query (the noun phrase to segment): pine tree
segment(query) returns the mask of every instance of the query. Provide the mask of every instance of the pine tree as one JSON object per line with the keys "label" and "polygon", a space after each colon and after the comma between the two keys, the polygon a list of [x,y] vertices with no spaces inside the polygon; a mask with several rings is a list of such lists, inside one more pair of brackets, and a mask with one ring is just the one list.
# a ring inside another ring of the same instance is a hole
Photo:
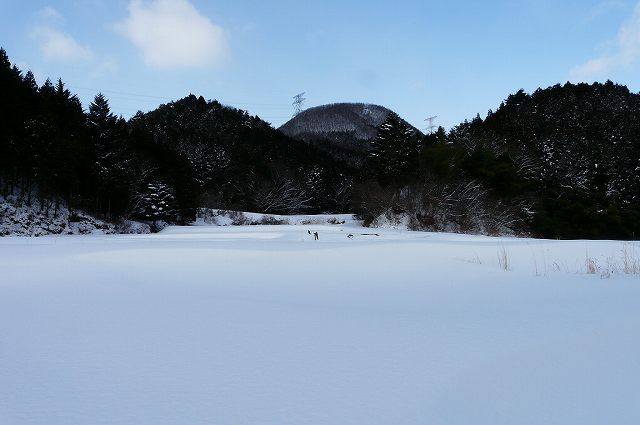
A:
{"label": "pine tree", "polygon": [[94,173],[97,181],[96,198],[97,209],[110,217],[115,206],[116,212],[121,212],[126,207],[127,201],[128,160],[125,150],[126,131],[126,122],[122,119],[118,120],[111,112],[107,99],[100,92],[90,105],[87,117],[87,124],[89,128],[91,140],[91,148]]}
{"label": "pine tree", "polygon": [[35,77],[32,71],[28,71],[25,75],[24,80],[24,82],[27,88],[31,91],[35,93],[38,89],[37,83],[35,79]]}
{"label": "pine tree", "polygon": [[152,221],[176,221],[178,214],[178,208],[174,189],[166,183],[161,181],[154,181],[148,183],[143,193],[139,194],[140,197],[136,211],[134,212],[136,216],[142,219]]}
{"label": "pine tree", "polygon": [[112,114],[107,100],[103,94],[101,93],[95,96],[94,101],[90,104],[87,119],[90,126],[99,130],[107,130],[115,124],[116,117]]}
{"label": "pine tree", "polygon": [[418,155],[420,146],[418,137],[410,126],[395,113],[390,113],[384,122],[378,129],[377,136],[372,142],[369,156],[374,172],[383,185],[395,180],[401,179],[414,171],[417,165]]}

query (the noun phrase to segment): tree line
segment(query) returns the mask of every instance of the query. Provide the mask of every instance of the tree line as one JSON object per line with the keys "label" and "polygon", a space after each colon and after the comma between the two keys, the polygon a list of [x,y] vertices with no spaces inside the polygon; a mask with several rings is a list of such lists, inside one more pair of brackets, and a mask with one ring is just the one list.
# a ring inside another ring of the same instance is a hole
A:
{"label": "tree line", "polygon": [[397,115],[391,114],[380,128],[369,155],[369,163],[376,177],[361,186],[362,208],[365,218],[372,220],[386,212],[407,215],[415,228],[493,233],[502,233],[509,230],[549,238],[635,239],[640,230],[640,95],[629,91],[627,87],[608,82],[604,83],[558,85],[529,94],[522,90],[508,97],[495,112],[489,111],[485,120],[478,116],[451,129],[448,133],[441,127],[436,133],[422,137],[414,135]]}
{"label": "tree line", "polygon": [[267,123],[242,111],[191,95],[178,101],[168,103],[149,113],[140,112],[128,120],[114,116],[104,95],[98,94],[85,112],[77,97],[69,91],[60,79],[54,84],[48,80],[39,87],[31,72],[24,73],[11,64],[5,51],[0,49],[0,85],[4,94],[0,99],[0,188],[3,197],[14,196],[19,202],[29,204],[33,197],[49,200],[45,205],[65,204],[108,220],[131,219],[184,223],[192,221],[197,207],[210,207],[256,211],[277,214],[343,211],[349,210],[349,191],[354,171],[314,147],[286,137]]}
{"label": "tree line", "polygon": [[246,112],[192,95],[145,113],[139,112],[128,120],[113,115],[106,97],[99,93],[85,112],[79,99],[59,80],[38,85],[31,71],[25,73],[11,64],[5,51],[0,49],[0,195],[29,205],[37,196],[48,209],[64,204],[109,220],[131,219],[185,223],[193,220],[198,206],[279,214],[356,212],[369,225],[385,220],[404,220],[411,228],[467,232],[528,234],[552,238],[610,238],[633,239],[640,229],[640,96],[615,83],[554,86],[531,94],[520,91],[506,99],[495,112],[464,122],[447,132],[444,128],[423,136],[393,112],[389,114],[366,150],[348,153],[323,148],[321,143],[291,139],[262,120]]}

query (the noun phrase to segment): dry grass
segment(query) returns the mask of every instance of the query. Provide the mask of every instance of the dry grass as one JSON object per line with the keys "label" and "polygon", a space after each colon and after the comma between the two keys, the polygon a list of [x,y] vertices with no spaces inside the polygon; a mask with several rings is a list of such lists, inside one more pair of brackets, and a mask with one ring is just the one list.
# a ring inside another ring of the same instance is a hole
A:
{"label": "dry grass", "polygon": [[505,247],[501,246],[498,252],[498,263],[501,269],[505,271],[510,271],[511,269],[511,264],[509,255]]}
{"label": "dry grass", "polygon": [[591,256],[590,258],[589,254],[587,250],[585,262],[586,272],[588,274],[596,274],[598,271],[598,267],[596,261]]}
{"label": "dry grass", "polygon": [[624,243],[622,251],[622,269],[625,274],[630,275],[640,275],[640,253],[637,249],[635,245],[630,243]]}

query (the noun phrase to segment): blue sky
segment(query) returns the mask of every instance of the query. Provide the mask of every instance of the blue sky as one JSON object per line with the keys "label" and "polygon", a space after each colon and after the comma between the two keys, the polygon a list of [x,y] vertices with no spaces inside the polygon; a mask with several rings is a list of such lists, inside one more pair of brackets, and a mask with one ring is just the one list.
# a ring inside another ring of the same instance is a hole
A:
{"label": "blue sky", "polygon": [[129,117],[138,109],[145,111],[192,93],[250,111],[278,126],[292,116],[291,97],[306,91],[307,107],[333,102],[356,101],[383,104],[423,129],[426,116],[439,115],[436,123],[448,127],[498,106],[505,97],[521,88],[528,91],[567,81],[604,81],[609,79],[629,86],[632,91],[640,91],[640,3],[636,0],[533,0],[439,1],[387,0],[352,1],[230,0],[117,0],[17,1],[3,0],[0,18],[0,44],[19,67],[32,69],[41,84],[45,78],[61,79],[87,104],[99,90],[105,93],[116,113]]}

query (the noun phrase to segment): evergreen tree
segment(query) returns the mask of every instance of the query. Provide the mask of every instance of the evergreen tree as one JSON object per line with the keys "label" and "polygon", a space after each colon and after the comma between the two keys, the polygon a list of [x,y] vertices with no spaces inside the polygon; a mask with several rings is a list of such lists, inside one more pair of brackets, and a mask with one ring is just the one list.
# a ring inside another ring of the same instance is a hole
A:
{"label": "evergreen tree", "polygon": [[376,137],[372,142],[369,157],[374,172],[382,184],[387,184],[391,182],[404,179],[415,170],[417,166],[420,147],[419,139],[411,127],[395,113],[390,113],[384,122],[380,126]]}
{"label": "evergreen tree", "polygon": [[178,218],[178,208],[174,189],[167,183],[160,181],[155,181],[148,183],[143,193],[141,193],[137,208],[135,212],[136,216],[148,221],[160,221],[175,222]]}
{"label": "evergreen tree", "polygon": [[90,132],[93,164],[93,172],[96,179],[96,198],[97,210],[111,217],[112,213],[122,213],[128,204],[128,192],[127,187],[129,159],[126,152],[126,141],[127,133],[126,122],[122,119],[118,120],[111,112],[107,99],[100,93],[94,99],[90,105],[87,117],[87,124]]}

